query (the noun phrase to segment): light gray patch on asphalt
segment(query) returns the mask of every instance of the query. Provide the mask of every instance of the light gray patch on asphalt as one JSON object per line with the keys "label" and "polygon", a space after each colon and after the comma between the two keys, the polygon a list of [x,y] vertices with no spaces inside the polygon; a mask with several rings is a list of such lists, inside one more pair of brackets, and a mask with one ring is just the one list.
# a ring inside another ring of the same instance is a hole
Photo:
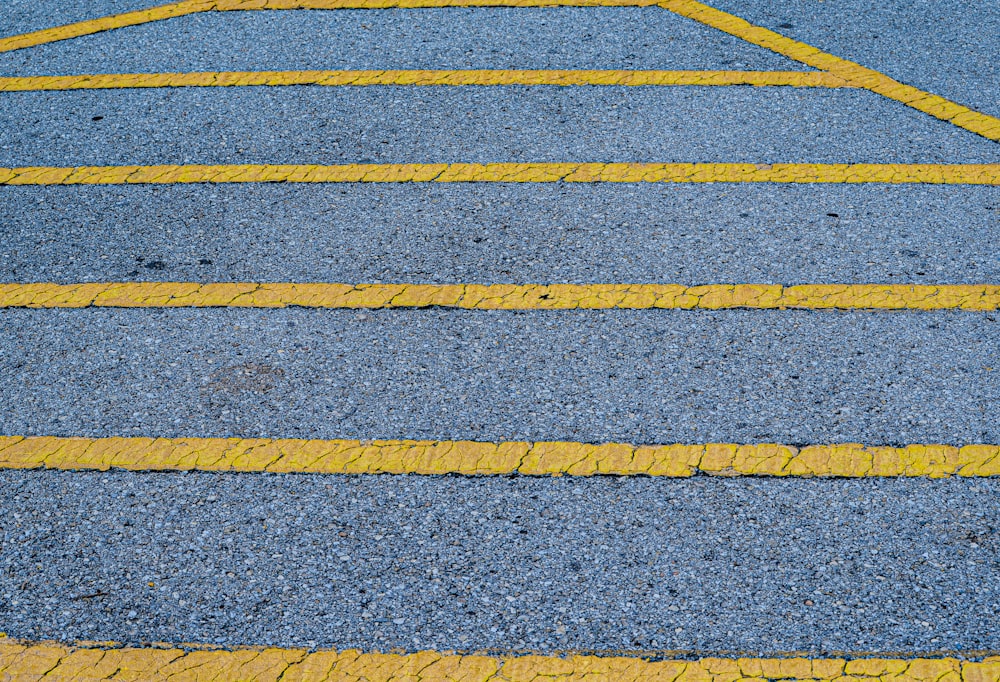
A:
{"label": "light gray patch on asphalt", "polygon": [[0,56],[0,72],[20,75],[184,71],[342,69],[651,69],[810,70],[809,67],[657,7],[469,8],[308,11],[216,12],[192,15],[108,32]]}
{"label": "light gray patch on asphalt", "polygon": [[807,162],[1000,162],[1000,145],[865,91],[776,88],[645,87],[641,88],[480,87],[464,88],[432,87],[300,88],[208,88],[199,89],[6,93],[0,116],[0,163],[10,166],[193,163],[492,162],[503,161],[739,162],[756,163]]}
{"label": "light gray patch on asphalt", "polygon": [[325,310],[287,309],[4,310],[0,315],[0,394],[6,407],[0,416],[0,433],[81,436],[207,436],[612,441],[639,443],[707,442],[864,443],[874,444],[1000,442],[1000,314],[967,312],[703,311],[601,311]]}
{"label": "light gray patch on asphalt", "polygon": [[674,282],[690,285],[719,282],[796,283],[888,282],[893,283],[979,283],[1000,281],[1000,188],[978,186],[686,184],[664,185],[530,185],[516,184],[274,185],[0,187],[0,282],[158,281],[256,281],[538,283]]}
{"label": "light gray patch on asphalt", "polygon": [[166,0],[5,0],[0,10],[0,38],[64,25],[130,11],[145,9],[154,6],[166,4]]}
{"label": "light gray patch on asphalt", "polygon": [[1000,49],[1000,6],[991,2],[970,2],[962,0],[940,0],[933,2],[894,2],[874,3],[863,0],[839,0],[835,2],[815,2],[811,0],[789,0],[777,3],[766,0],[719,0],[714,6],[736,14],[745,19],[839,56],[880,71],[898,80],[992,115],[1000,116],[1000,64],[997,59]]}
{"label": "light gray patch on asphalt", "polygon": [[2,471],[0,475],[0,617],[9,636],[34,639],[199,642],[233,645],[319,646],[371,650],[665,650],[739,654],[869,652],[997,651],[1000,647],[1000,595],[995,578],[1000,568],[1000,480],[751,480],[745,479],[368,477],[34,472]]}

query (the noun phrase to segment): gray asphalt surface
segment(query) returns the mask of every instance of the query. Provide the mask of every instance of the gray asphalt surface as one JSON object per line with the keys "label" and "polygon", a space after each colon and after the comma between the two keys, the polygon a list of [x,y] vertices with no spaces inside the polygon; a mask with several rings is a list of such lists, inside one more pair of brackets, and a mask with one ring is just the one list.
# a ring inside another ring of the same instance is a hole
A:
{"label": "gray asphalt surface", "polygon": [[8,633],[39,638],[142,641],[156,640],[407,649],[598,650],[684,650],[702,652],[918,652],[996,650],[1000,637],[996,516],[1000,515],[1000,481],[868,480],[583,479],[186,475],[0,472],[3,543],[18,548],[0,558],[0,616]]}
{"label": "gray asphalt surface", "polygon": [[861,0],[814,1],[810,0],[784,0],[780,3],[767,0],[721,0],[709,4],[781,33],[882,72],[905,83],[924,89],[994,116],[1000,115],[1000,68],[996,56],[1000,51],[1000,17],[993,3],[949,0],[880,3]]}
{"label": "gray asphalt surface", "polygon": [[124,310],[8,310],[0,334],[0,374],[6,376],[4,430],[14,433],[69,435],[254,435],[311,438],[408,438],[615,441],[643,443],[698,442],[862,442],[867,443],[1000,442],[1000,366],[1000,323],[996,314],[772,311],[543,311],[523,313],[445,310]]}
{"label": "gray asphalt surface", "polygon": [[994,187],[738,185],[405,185],[271,185],[64,187],[0,187],[0,222],[6,238],[0,248],[0,281],[150,281],[535,282],[677,282],[690,285],[717,282],[816,283],[865,282],[976,283],[1000,281],[1000,190]]}
{"label": "gray asphalt surface", "polygon": [[0,55],[0,73],[55,74],[217,70],[538,68],[545,69],[614,68],[671,69],[810,70],[809,67],[659,8],[466,8],[353,11],[294,11],[209,13],[187,16]]}
{"label": "gray asphalt surface", "polygon": [[[642,650],[764,654],[1000,652],[998,480],[558,479],[375,476],[367,477],[0,471],[0,630],[14,637],[357,647],[363,649]],[[573,440],[595,442],[863,442],[873,444],[1000,442],[1000,314],[963,312],[649,311],[558,311],[0,310],[0,434]],[[515,185],[0,187],[0,281],[177,280],[503,282],[998,282],[1000,193],[996,187]],[[781,88],[299,88],[9,94],[0,95],[0,165],[144,163],[292,163],[494,161],[998,162],[998,145],[869,93]],[[0,56],[0,73],[290,68],[802,68],[657,10],[494,10],[206,14]],[[753,5],[724,0],[725,8],[910,82],[986,109],[997,101],[995,6],[943,3]],[[148,1],[13,0],[0,8],[3,35],[149,5]]]}
{"label": "gray asphalt surface", "polygon": [[865,91],[734,87],[565,88],[561,87],[395,87],[323,88],[300,86],[277,88],[201,88],[146,90],[6,93],[0,117],[0,165],[93,165],[147,163],[278,163],[560,161],[759,162],[999,162],[1000,145]]}

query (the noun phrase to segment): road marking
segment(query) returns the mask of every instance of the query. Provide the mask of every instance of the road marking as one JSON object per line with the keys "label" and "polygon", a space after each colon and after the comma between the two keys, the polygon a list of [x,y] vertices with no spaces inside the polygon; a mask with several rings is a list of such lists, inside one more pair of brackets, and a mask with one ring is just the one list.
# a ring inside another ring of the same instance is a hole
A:
{"label": "road marking", "polygon": [[436,163],[310,165],[300,164],[150,165],[0,168],[0,185],[151,184],[226,183],[254,182],[323,183],[362,182],[390,183],[409,182],[505,182],[528,183],[576,182],[666,183],[711,182],[945,184],[1000,185],[1000,164],[864,164],[766,163],[502,163]]}
{"label": "road marking", "polygon": [[89,35],[119,28],[143,24],[180,16],[211,11],[316,9],[334,10],[339,9],[437,8],[452,7],[550,7],[561,6],[584,7],[604,6],[609,7],[645,7],[657,4],[657,0],[290,0],[187,0],[148,9],[107,16],[0,39],[0,52],[11,51]]}
{"label": "road marking", "polygon": [[193,73],[109,74],[65,76],[0,77],[0,91],[54,91],[92,89],[317,85],[321,86],[362,86],[385,85],[425,86],[500,86],[509,85],[542,86],[725,86],[742,85],[841,88],[850,87],[844,79],[824,72],[680,71],[596,70],[371,70],[364,71],[198,72]]}
{"label": "road marking", "polygon": [[0,52],[14,50],[124,27],[200,12],[214,11],[303,9],[369,9],[392,8],[489,7],[614,6],[642,7],[655,5],[813,67],[826,71],[856,87],[864,88],[994,141],[1000,141],[1000,119],[968,108],[942,97],[899,82],[879,72],[819,50],[805,43],[791,39],[694,0],[342,0],[188,0],[147,10],[126,13],[0,39]]}
{"label": "road marking", "polygon": [[950,310],[991,311],[1000,309],[1000,284],[950,285],[881,284],[808,284],[787,286],[770,284],[713,284],[688,287],[680,284],[396,284],[286,283],[107,282],[64,284],[44,283],[0,283],[0,308],[169,307],[219,307],[280,308],[294,306],[313,308],[414,308],[435,307],[496,310],[643,309],[735,309],[884,310]]}
{"label": "road marking", "polygon": [[41,30],[0,39],[0,52],[6,52],[84,36],[124,27],[138,25],[210,10],[214,8],[215,3],[202,0],[188,0],[151,8],[114,15]]}
{"label": "road marking", "polygon": [[707,658],[683,660],[633,656],[552,655],[518,655],[496,656],[425,651],[408,654],[365,653],[355,650],[346,651],[269,648],[243,648],[231,650],[192,646],[184,648],[158,647],[139,648],[92,644],[25,643],[0,638],[0,672],[5,679],[58,680],[78,679],[127,680],[184,680],[305,681],[418,680],[422,682],[461,680],[468,682],[530,682],[540,680],[615,682],[658,680],[665,682],[727,682],[740,679],[827,682],[992,682],[1000,678],[1000,657],[989,657],[977,662],[952,658]]}
{"label": "road marking", "polygon": [[1000,119],[975,111],[939,96],[899,82],[879,72],[822,51],[805,43],[791,39],[730,14],[693,0],[665,0],[659,5],[681,15],[807,65],[839,76],[855,86],[869,90],[994,141],[1000,141]]}
{"label": "road marking", "polygon": [[505,475],[515,473],[532,476],[646,475],[668,477],[688,477],[700,474],[728,476],[861,477],[977,477],[1000,476],[1000,445],[975,444],[960,446],[921,444],[898,447],[851,444],[813,445],[801,447],[777,444],[681,444],[636,446],[622,443],[592,444],[573,442],[480,442],[472,441],[247,439],[233,438],[158,438],[124,437],[98,438],[0,436],[0,469],[105,470],[115,468],[137,471],[177,471],[184,470],[335,474]]}

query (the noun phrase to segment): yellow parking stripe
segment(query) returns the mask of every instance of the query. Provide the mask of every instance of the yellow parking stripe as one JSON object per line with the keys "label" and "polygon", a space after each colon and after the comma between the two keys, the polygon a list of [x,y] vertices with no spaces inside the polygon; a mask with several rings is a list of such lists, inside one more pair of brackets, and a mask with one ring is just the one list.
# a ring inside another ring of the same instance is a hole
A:
{"label": "yellow parking stripe", "polygon": [[292,283],[101,282],[70,284],[40,283],[0,283],[0,308],[167,307],[226,307],[279,308],[293,306],[316,308],[411,308],[434,307],[511,310],[624,309],[700,309],[711,310],[741,308],[763,309],[858,310],[957,310],[990,311],[1000,309],[1000,284],[915,285],[911,284],[808,284],[787,286],[774,284],[713,284],[688,287],[677,284],[382,284]]}
{"label": "yellow parking stripe", "polygon": [[976,662],[951,658],[704,658],[693,660],[651,659],[634,656],[567,655],[563,656],[527,655],[496,656],[425,651],[409,654],[363,653],[354,649],[345,651],[268,648],[217,649],[205,647],[169,648],[143,648],[47,643],[26,643],[0,639],[0,673],[5,679],[56,680],[225,680],[298,682],[336,680],[344,682],[410,680],[429,682],[462,680],[466,682],[530,682],[542,680],[605,682],[653,681],[670,682],[731,682],[738,679],[831,682],[992,682],[1000,678],[1000,656]]}
{"label": "yellow parking stripe", "polygon": [[416,182],[507,182],[530,183],[573,182],[591,183],[600,182],[644,183],[714,182],[952,184],[1000,185],[1000,164],[837,164],[791,163],[540,163],[438,163],[310,165],[298,164],[155,165],[0,168],[0,185],[149,184],[268,182],[309,183],[372,182],[383,183]]}
{"label": "yellow parking stripe", "polygon": [[183,470],[337,474],[505,475],[515,473],[532,476],[642,475],[685,478],[699,474],[816,477],[977,477],[1000,476],[1000,445],[975,444],[960,446],[921,444],[898,447],[845,444],[795,446],[776,444],[707,444],[633,445],[618,443],[592,444],[573,442],[507,442],[380,440],[375,441],[230,438],[158,438],[124,437],[98,438],[0,436],[0,469],[104,470],[118,468],[134,471],[176,471]]}
{"label": "yellow parking stripe", "polygon": [[823,70],[840,77],[857,87],[866,89],[992,140],[1000,142],[1000,119],[970,109],[941,97],[901,83],[879,72],[822,51],[805,43],[791,39],[694,0],[664,0],[659,5],[676,13],[770,50],[812,67]]}
{"label": "yellow parking stripe", "polygon": [[513,85],[536,86],[729,86],[736,85],[840,88],[850,87],[844,79],[824,72],[683,71],[592,70],[370,70],[363,71],[196,72],[192,73],[110,74],[63,76],[0,77],[0,91],[53,91],[91,89],[315,85],[320,86],[361,86],[384,85],[428,86],[496,86]]}

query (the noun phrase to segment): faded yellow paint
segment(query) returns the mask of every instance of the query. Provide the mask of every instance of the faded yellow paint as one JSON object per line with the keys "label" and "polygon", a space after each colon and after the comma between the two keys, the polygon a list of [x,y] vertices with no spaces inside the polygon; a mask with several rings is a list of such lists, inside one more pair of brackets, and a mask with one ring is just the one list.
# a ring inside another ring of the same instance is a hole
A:
{"label": "faded yellow paint", "polygon": [[592,444],[573,442],[502,442],[387,440],[374,441],[228,438],[154,438],[132,437],[88,438],[41,436],[0,436],[0,469],[106,470],[116,468],[137,471],[162,470],[187,470],[335,474],[425,474],[498,475],[515,473],[534,476],[638,475],[684,477],[702,474],[729,476],[866,477],[983,477],[1000,475],[1000,445],[973,444],[961,446],[919,444],[897,447],[844,444],[809,445],[801,448],[779,444],[700,444],[634,445],[619,443]]}
{"label": "faded yellow paint", "polygon": [[266,648],[215,649],[202,647],[174,648],[169,646],[144,648],[21,642],[0,638],[0,675],[5,679],[55,680],[78,679],[119,681],[128,680],[221,680],[305,682],[336,681],[345,682],[408,680],[430,682],[463,680],[467,682],[535,682],[541,679],[598,682],[658,681],[665,682],[729,682],[771,679],[817,682],[998,682],[1000,678],[1000,657],[973,662],[949,658],[878,659],[741,658],[703,658],[699,660],[648,659],[640,656],[548,655],[517,655],[497,656],[424,651],[407,654],[364,653],[356,650],[343,651]]}
{"label": "faded yellow paint", "polygon": [[230,307],[275,308],[294,306],[321,308],[380,308],[451,307],[469,309],[524,310],[615,309],[783,309],[838,310],[951,310],[990,311],[1000,309],[1000,284],[964,285],[838,284],[792,285],[718,284],[689,287],[673,284],[410,284],[277,283],[112,282],[69,284],[41,283],[0,283],[0,308],[165,307]]}
{"label": "faded yellow paint", "polygon": [[720,86],[743,85],[840,88],[850,87],[844,79],[825,72],[685,71],[592,70],[389,70],[385,71],[295,71],[273,72],[219,72],[9,77],[0,75],[0,91],[49,91],[97,89],[188,87],[289,86],[295,85],[342,86],[404,85],[409,86],[503,86],[508,85],[541,86]]}
{"label": "faded yellow paint", "polygon": [[823,164],[801,163],[774,164],[723,163],[515,163],[487,163],[294,165],[257,164],[47,167],[0,168],[0,185],[158,184],[270,182],[315,183],[374,182],[379,183],[422,182],[501,182],[524,183],[578,182],[672,183],[705,182],[734,183],[822,183],[959,184],[1000,185],[1000,164]]}
{"label": "faded yellow paint", "polygon": [[899,82],[879,72],[822,51],[812,46],[750,23],[738,17],[693,0],[664,0],[658,5],[676,13],[807,65],[832,74],[859,88],[863,88],[995,141],[1000,141],[1000,119],[975,111],[939,96]]}

